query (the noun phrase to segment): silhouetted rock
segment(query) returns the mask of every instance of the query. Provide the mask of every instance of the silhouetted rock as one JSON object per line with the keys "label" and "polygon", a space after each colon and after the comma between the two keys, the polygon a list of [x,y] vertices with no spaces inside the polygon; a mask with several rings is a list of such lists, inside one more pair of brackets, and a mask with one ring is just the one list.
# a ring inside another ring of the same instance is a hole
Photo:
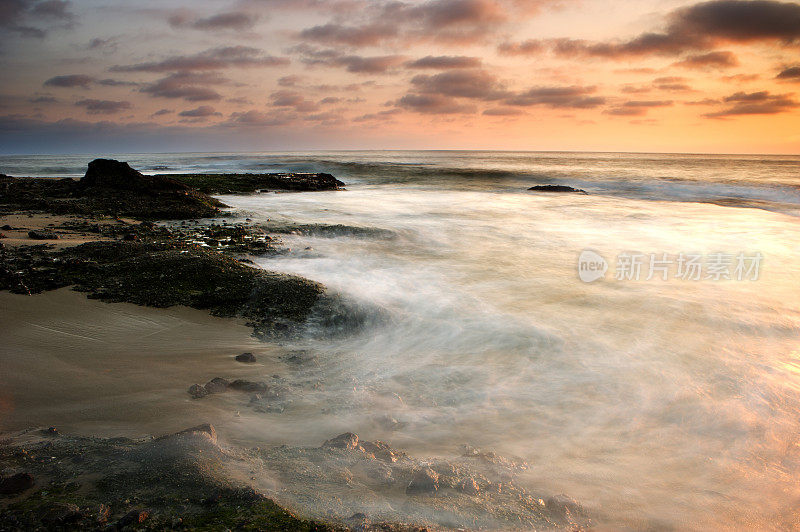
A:
{"label": "silhouetted rock", "polygon": [[527,189],[530,191],[544,192],[557,193],[572,193],[587,194],[587,192],[581,189],[574,188],[569,186],[561,185],[537,185]]}
{"label": "silhouetted rock", "polygon": [[186,184],[202,192],[209,194],[221,194],[250,193],[260,191],[290,191],[299,192],[337,190],[346,185],[330,174],[324,173],[273,173],[271,174],[170,174],[168,177]]}

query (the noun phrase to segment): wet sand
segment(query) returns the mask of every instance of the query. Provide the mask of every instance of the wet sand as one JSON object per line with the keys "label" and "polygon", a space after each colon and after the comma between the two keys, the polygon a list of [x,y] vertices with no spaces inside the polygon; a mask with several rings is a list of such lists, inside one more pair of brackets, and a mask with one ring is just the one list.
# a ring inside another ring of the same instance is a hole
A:
{"label": "wet sand", "polygon": [[[68,288],[31,296],[0,293],[0,368],[0,433],[38,426],[57,425],[60,430],[79,435],[141,437],[152,434],[168,433],[202,422],[212,422],[226,433],[225,427],[236,423],[242,398],[217,396],[214,401],[192,400],[186,391],[193,382],[202,383],[217,375],[233,378],[258,378],[277,372],[277,347],[262,343],[251,336],[251,329],[238,320],[210,316],[206,311],[178,307],[157,309],[122,303],[106,303],[90,299]],[[246,365],[233,361],[235,355],[247,351],[254,352],[259,359],[258,364]]]}

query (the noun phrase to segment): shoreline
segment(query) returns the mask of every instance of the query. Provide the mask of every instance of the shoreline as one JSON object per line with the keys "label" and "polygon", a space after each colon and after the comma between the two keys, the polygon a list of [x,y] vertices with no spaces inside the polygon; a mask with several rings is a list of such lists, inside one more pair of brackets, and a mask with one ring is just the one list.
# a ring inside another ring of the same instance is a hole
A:
{"label": "shoreline", "polygon": [[[152,212],[164,212],[160,201],[210,202],[198,191],[186,192],[170,180],[131,187],[129,180],[138,176],[123,169],[127,176],[90,189],[89,205],[105,205],[120,198],[120,187],[136,217],[108,216],[103,207],[93,213],[55,214],[6,205],[0,213],[10,238],[0,239],[2,264],[0,288],[25,295],[0,293],[4,311],[15,316],[3,334],[11,375],[27,375],[4,388],[22,399],[0,430],[0,469],[6,482],[7,475],[34,474],[34,485],[0,500],[0,525],[27,527],[36,522],[76,528],[101,528],[114,520],[119,528],[200,528],[287,529],[325,530],[409,530],[530,526],[573,527],[589,521],[583,509],[573,499],[529,493],[512,479],[528,465],[477,449],[464,448],[449,458],[413,458],[381,441],[363,441],[353,434],[311,432],[322,447],[287,446],[284,434],[273,434],[270,449],[251,448],[247,436],[236,436],[239,420],[263,413],[281,413],[284,406],[312,391],[308,383],[284,379],[288,365],[304,364],[309,354],[288,349],[309,321],[358,326],[360,316],[320,285],[299,277],[267,272],[251,266],[250,254],[281,254],[280,232],[341,232],[358,227],[281,224],[265,230],[248,223],[230,222],[230,216],[217,210],[215,219],[177,219],[154,225],[142,207],[154,202]],[[179,450],[168,450],[181,464],[177,473],[188,485],[152,475],[153,452],[144,452],[148,460],[135,459],[131,471],[108,471],[61,460],[45,469],[24,457],[60,449],[92,458],[120,452],[130,457],[162,440],[161,433]],[[96,476],[128,475],[127,491],[103,503]],[[87,194],[64,181],[54,181],[57,212],[71,209],[72,194]],[[203,451],[228,464],[209,477],[207,466],[195,467]],[[298,519],[268,504],[265,494],[317,521]],[[143,471],[162,497],[153,499],[139,480]],[[242,352],[255,352],[256,365],[239,363],[233,357]],[[167,501],[185,492],[196,494],[188,506]],[[37,205],[51,205],[47,197],[10,196]],[[225,443],[217,442],[216,428],[177,432],[201,424],[216,425]],[[240,509],[244,500],[249,509],[231,522],[229,504]],[[165,199],[149,190],[152,185],[167,190]],[[41,241],[27,231],[50,233]],[[62,480],[53,491],[52,475]],[[65,485],[79,483],[74,494]],[[54,429],[28,429],[33,424]]]}

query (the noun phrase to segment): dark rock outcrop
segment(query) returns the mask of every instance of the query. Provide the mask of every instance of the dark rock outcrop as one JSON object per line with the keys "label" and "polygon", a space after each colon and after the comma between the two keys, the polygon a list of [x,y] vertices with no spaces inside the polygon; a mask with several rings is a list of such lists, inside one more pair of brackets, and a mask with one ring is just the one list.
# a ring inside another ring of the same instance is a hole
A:
{"label": "dark rock outcrop", "polygon": [[[291,191],[300,192],[337,190],[346,185],[330,174],[324,173],[275,173],[271,174],[170,174],[169,178],[179,181],[207,194],[225,194],[248,193],[263,191]],[[168,177],[158,175],[154,177]]]}
{"label": "dark rock outcrop", "polygon": [[32,230],[28,232],[28,238],[35,240],[55,240],[59,239],[59,235],[54,232],[50,231]]}
{"label": "dark rock outcrop", "polygon": [[127,216],[143,219],[172,219],[209,217],[215,215],[224,204],[179,182],[162,176],[146,176],[131,168],[127,163],[105,159],[98,159],[91,162],[84,177],[79,181],[70,179],[18,178],[4,182],[1,203],[12,210],[24,209],[41,210],[58,214],[85,214]]}
{"label": "dark rock outcrop", "polygon": [[28,473],[20,473],[4,478],[0,478],[0,494],[7,495],[15,495],[23,492],[34,486],[35,482],[33,476]]}
{"label": "dark rock outcrop", "polygon": [[532,191],[554,193],[571,193],[588,194],[586,191],[568,186],[562,185],[538,185],[531,187],[527,190]]}

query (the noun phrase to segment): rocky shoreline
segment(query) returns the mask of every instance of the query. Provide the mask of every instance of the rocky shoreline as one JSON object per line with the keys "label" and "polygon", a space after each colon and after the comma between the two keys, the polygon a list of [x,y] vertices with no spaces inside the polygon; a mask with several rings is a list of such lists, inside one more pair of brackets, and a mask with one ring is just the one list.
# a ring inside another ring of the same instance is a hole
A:
{"label": "rocky shoreline", "polygon": [[[413,458],[381,441],[366,441],[346,432],[314,448],[283,446],[269,449],[230,447],[217,440],[216,429],[207,424],[155,439],[93,438],[65,435],[53,427],[5,434],[0,442],[0,530],[45,529],[333,530],[394,531],[465,528],[577,528],[589,521],[583,509],[572,499],[532,494],[517,485],[514,478],[528,465],[466,446],[451,460]],[[251,258],[286,253],[278,235],[291,233],[364,238],[394,238],[392,232],[340,225],[278,224],[261,228],[247,222],[228,222],[221,203],[205,193],[227,192],[339,190],[344,184],[327,174],[163,176],[144,176],[124,163],[96,159],[80,181],[4,177],[0,183],[0,215],[6,222],[0,232],[0,289],[19,294],[33,294],[71,286],[91,298],[160,308],[179,305],[206,310],[217,316],[241,318],[260,339],[290,338],[308,331],[309,323],[342,329],[358,326],[363,317],[318,283],[297,276],[274,273],[253,267]],[[213,377],[204,384],[187,382],[183,388],[193,400],[214,401],[217,394],[230,393],[255,412],[280,413],[301,390],[275,375],[273,381]],[[271,478],[287,496],[275,503],[262,493],[272,491],[258,482]],[[313,354],[290,351],[283,356],[287,364],[306,364]],[[253,364],[257,358],[251,353],[241,353],[230,364]],[[297,503],[308,518],[299,518],[283,507]],[[397,524],[410,519],[422,525]]]}

